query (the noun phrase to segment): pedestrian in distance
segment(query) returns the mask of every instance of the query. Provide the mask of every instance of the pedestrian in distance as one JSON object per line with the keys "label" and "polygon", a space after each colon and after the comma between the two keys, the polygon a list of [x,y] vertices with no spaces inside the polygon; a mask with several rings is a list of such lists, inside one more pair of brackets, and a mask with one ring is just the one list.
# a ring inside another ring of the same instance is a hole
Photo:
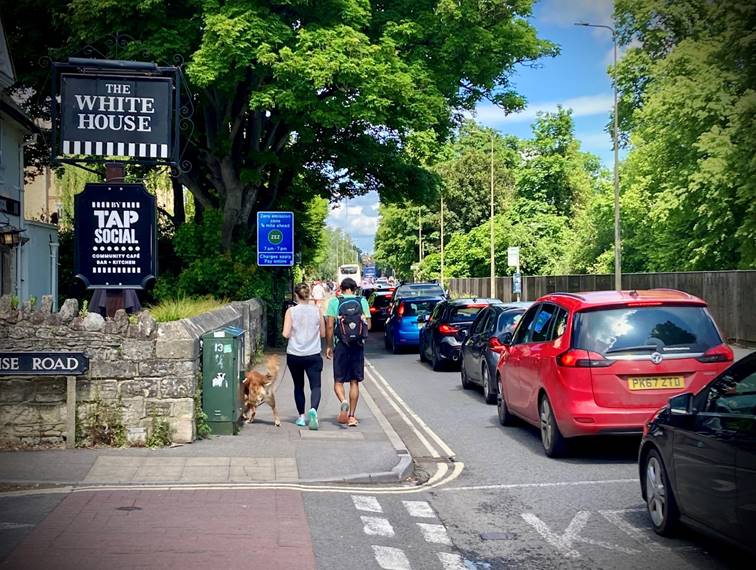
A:
{"label": "pedestrian in distance", "polygon": [[[321,375],[323,367],[321,340],[325,335],[325,325],[319,306],[310,303],[310,287],[305,283],[300,283],[294,287],[297,304],[287,310],[284,317],[283,336],[288,339],[287,350],[287,364],[294,383],[294,397],[299,416],[295,423],[301,427],[308,425],[310,430],[318,430],[319,424],[317,412],[321,397]],[[309,382],[311,406],[305,420],[305,404],[304,379],[306,373]]]}
{"label": "pedestrian in distance", "polygon": [[[341,295],[330,299],[325,313],[326,321],[326,357],[333,360],[334,390],[340,402],[340,410],[336,421],[353,428],[359,424],[355,414],[359,396],[359,383],[364,379],[364,343],[370,327],[370,313],[366,299],[362,296],[356,297],[357,284],[353,278],[345,278],[340,285]],[[348,401],[345,392],[345,383],[349,384]]]}
{"label": "pedestrian in distance", "polygon": [[316,280],[313,285],[312,290],[312,298],[319,307],[320,307],[322,303],[325,296],[325,289],[320,280]]}

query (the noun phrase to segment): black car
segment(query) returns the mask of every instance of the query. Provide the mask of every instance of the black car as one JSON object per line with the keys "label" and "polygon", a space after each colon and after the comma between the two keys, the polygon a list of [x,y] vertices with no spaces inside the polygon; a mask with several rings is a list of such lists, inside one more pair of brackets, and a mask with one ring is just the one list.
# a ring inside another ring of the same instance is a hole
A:
{"label": "black car", "polygon": [[371,327],[375,329],[380,328],[384,326],[389,313],[389,308],[393,294],[393,290],[386,289],[375,291],[370,295],[368,302],[369,308],[371,315]]}
{"label": "black car", "polygon": [[468,389],[479,384],[482,388],[486,403],[495,404],[497,400],[498,389],[495,382],[497,366],[500,354],[504,347],[501,341],[504,334],[513,331],[521,316],[532,303],[528,302],[494,303],[480,310],[470,328],[469,333],[461,345],[460,364],[461,381],[463,388]]}
{"label": "black car", "polygon": [[422,362],[430,361],[434,370],[440,370],[446,363],[459,363],[461,346],[469,328],[480,310],[493,303],[499,303],[497,299],[464,298],[466,299],[445,300],[436,305],[431,315],[426,318],[426,324],[420,331],[419,344],[420,358]]}
{"label": "black car", "polygon": [[639,455],[639,470],[642,494],[655,531],[663,535],[671,535],[681,521],[756,553],[755,533],[756,529],[756,352],[732,364],[697,394],[685,393],[676,396],[650,420],[645,428]]}

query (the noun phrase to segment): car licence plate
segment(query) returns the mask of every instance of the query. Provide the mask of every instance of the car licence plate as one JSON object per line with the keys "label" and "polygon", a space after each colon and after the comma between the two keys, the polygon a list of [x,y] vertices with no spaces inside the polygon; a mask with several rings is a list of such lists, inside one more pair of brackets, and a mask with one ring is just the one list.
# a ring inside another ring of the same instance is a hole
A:
{"label": "car licence plate", "polygon": [[631,377],[627,379],[628,387],[631,391],[648,390],[679,389],[685,387],[684,377],[680,376],[675,376],[673,377]]}

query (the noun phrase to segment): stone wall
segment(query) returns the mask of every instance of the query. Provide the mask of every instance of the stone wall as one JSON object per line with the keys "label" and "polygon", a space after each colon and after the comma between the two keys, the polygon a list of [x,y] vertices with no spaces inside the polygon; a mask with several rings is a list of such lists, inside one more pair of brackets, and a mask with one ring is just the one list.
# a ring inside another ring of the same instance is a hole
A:
{"label": "stone wall", "polygon": [[[259,337],[264,338],[263,305],[256,300],[233,303],[195,317],[166,323],[156,323],[147,310],[130,317],[122,310],[117,312],[114,319],[104,319],[96,313],[79,314],[78,301],[69,298],[57,313],[52,311],[52,299],[45,296],[37,306],[14,307],[9,296],[0,297],[0,351],[65,351],[86,353],[90,360],[89,370],[76,381],[77,414],[80,421],[85,416],[89,405],[97,398],[107,402],[120,402],[124,423],[127,428],[150,427],[153,413],[168,420],[173,430],[174,442],[191,442],[194,438],[194,395],[201,372],[199,339],[204,333],[223,326],[236,326],[247,331],[245,357],[248,361],[254,354]],[[66,377],[0,376],[0,445],[36,445],[42,443],[58,444],[65,442],[66,408]]]}

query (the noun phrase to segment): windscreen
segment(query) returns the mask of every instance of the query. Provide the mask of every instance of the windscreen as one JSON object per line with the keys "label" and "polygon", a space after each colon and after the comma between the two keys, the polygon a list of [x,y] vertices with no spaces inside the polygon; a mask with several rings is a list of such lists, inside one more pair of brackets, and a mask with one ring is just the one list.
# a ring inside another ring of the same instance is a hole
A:
{"label": "windscreen", "polygon": [[373,306],[379,308],[387,307],[391,301],[391,295],[376,295],[373,300]]}
{"label": "windscreen", "polygon": [[397,297],[413,297],[436,296],[444,296],[444,291],[440,286],[434,285],[407,285],[397,288]]}
{"label": "windscreen", "polygon": [[404,309],[403,316],[408,317],[422,316],[426,314],[430,314],[438,301],[419,301],[403,300]]}
{"label": "windscreen", "polygon": [[574,347],[591,351],[604,355],[642,353],[657,351],[663,354],[704,352],[722,342],[714,324],[705,310],[701,307],[671,306],[651,306],[649,307],[631,307],[583,312],[577,313],[576,318]]}
{"label": "windscreen", "polygon": [[456,306],[450,311],[449,322],[453,323],[456,322],[464,322],[473,321],[480,310],[486,306],[483,304],[472,304],[468,305],[464,305]]}

